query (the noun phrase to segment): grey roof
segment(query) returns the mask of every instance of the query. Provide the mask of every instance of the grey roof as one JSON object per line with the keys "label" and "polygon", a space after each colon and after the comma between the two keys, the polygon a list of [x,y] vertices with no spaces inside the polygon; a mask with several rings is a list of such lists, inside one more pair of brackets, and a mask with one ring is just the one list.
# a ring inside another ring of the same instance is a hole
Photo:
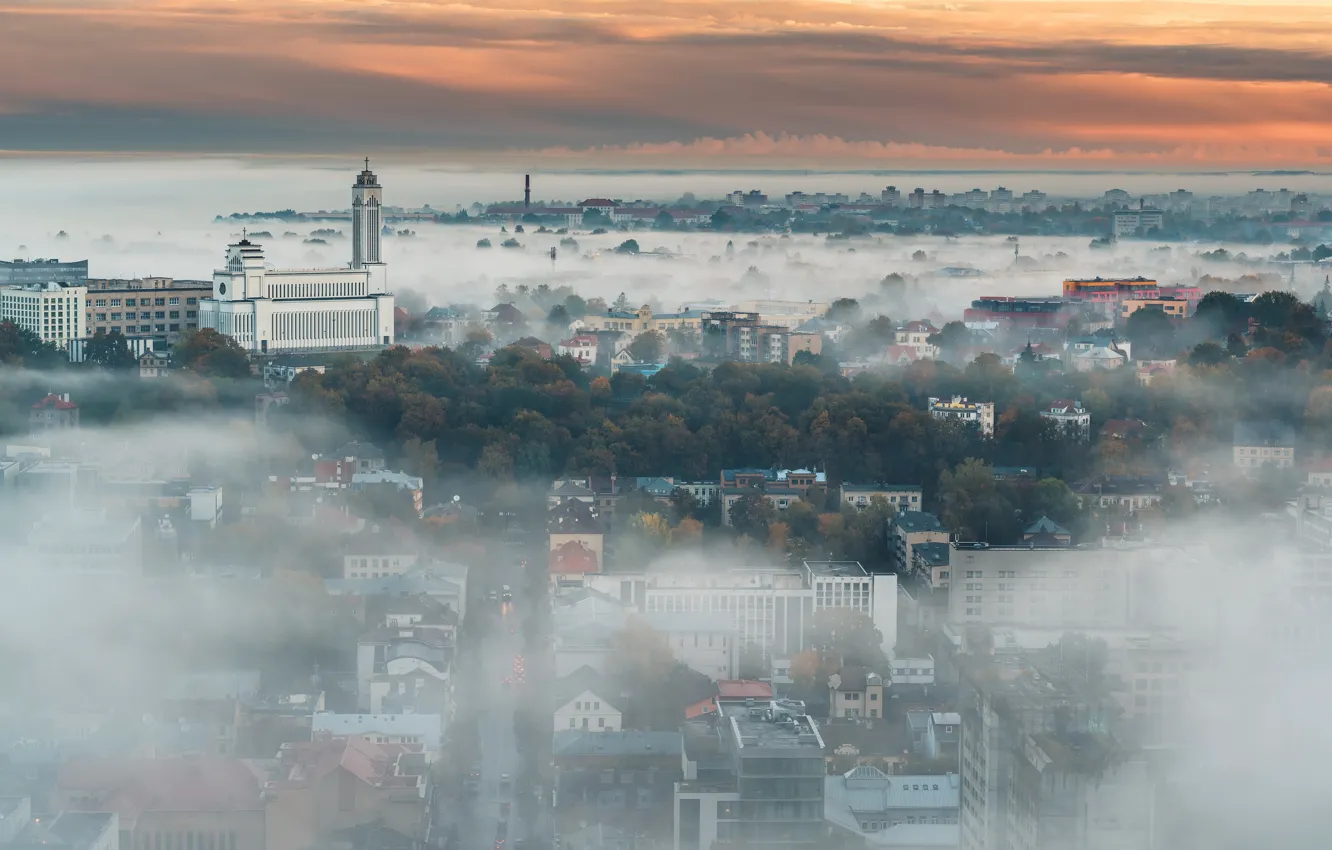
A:
{"label": "grey roof", "polygon": [[1270,446],[1291,447],[1295,446],[1295,432],[1291,427],[1277,420],[1271,420],[1264,422],[1238,422],[1234,424],[1233,434],[1234,446]]}
{"label": "grey roof", "polygon": [[1039,534],[1068,535],[1072,533],[1069,530],[1059,525],[1046,516],[1042,515],[1037,521],[1025,529],[1024,533],[1031,535]]}
{"label": "grey roof", "polygon": [[682,734],[677,731],[642,731],[632,730],[605,732],[575,730],[556,730],[553,735],[552,752],[553,756],[639,756],[646,755],[679,756],[682,751]]}
{"label": "grey roof", "polygon": [[926,542],[914,544],[912,548],[913,558],[919,558],[932,566],[948,566],[950,562],[950,555],[951,549],[949,544],[945,542]]}
{"label": "grey roof", "polygon": [[589,488],[576,482],[570,481],[559,481],[553,485],[549,493],[552,496],[563,498],[592,497],[596,494]]}
{"label": "grey roof", "polygon": [[671,496],[675,491],[676,485],[667,479],[660,477],[638,477],[634,482],[636,488],[652,496]]}
{"label": "grey roof", "polygon": [[584,692],[590,692],[599,697],[611,707],[622,712],[624,708],[618,690],[593,668],[587,665],[583,665],[566,676],[556,680],[553,684],[554,705],[557,710]]}
{"label": "grey roof", "polygon": [[602,532],[602,527],[596,512],[589,504],[574,498],[566,498],[548,512],[547,527],[549,533],[583,533],[598,534]]}
{"label": "grey roof", "polygon": [[937,531],[942,532],[946,530],[937,516],[931,513],[918,511],[900,511],[894,519],[895,523],[907,533],[926,532]]}
{"label": "grey roof", "polygon": [[934,775],[886,775],[875,767],[862,765],[841,776],[827,776],[825,783],[825,799],[835,799],[855,813],[888,813],[900,809],[957,809],[960,803],[960,777],[956,774]]}

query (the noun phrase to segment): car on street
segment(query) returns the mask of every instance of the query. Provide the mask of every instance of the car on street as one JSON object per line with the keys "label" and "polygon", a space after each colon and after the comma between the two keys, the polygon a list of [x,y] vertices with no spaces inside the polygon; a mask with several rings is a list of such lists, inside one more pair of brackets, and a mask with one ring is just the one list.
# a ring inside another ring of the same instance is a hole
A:
{"label": "car on street", "polygon": [[509,774],[505,773],[500,775],[499,784],[499,789],[502,793],[511,790],[511,780]]}
{"label": "car on street", "polygon": [[512,601],[513,597],[512,591],[509,585],[506,584],[502,586],[502,599],[507,602]]}

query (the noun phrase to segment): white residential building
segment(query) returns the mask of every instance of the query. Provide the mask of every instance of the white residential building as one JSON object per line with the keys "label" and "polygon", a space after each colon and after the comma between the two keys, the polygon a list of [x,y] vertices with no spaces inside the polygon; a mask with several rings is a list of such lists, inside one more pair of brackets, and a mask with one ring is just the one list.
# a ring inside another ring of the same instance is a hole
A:
{"label": "white residential building", "polygon": [[41,340],[64,348],[72,341],[82,339],[86,334],[85,318],[87,287],[83,285],[69,285],[58,283],[0,287],[0,321],[8,321],[39,336]]}
{"label": "white residential building", "polygon": [[359,174],[353,189],[353,257],[349,267],[327,269],[272,269],[267,266],[261,247],[244,238],[229,247],[225,267],[214,273],[213,296],[200,301],[199,325],[230,336],[247,351],[254,353],[378,348],[394,343],[394,296],[388,291],[386,269],[381,256],[381,187],[367,162],[367,169]]}
{"label": "white residential building", "polygon": [[949,401],[934,397],[929,398],[929,411],[935,419],[951,419],[976,424],[981,434],[987,437],[993,436],[995,420],[995,406],[993,402],[973,402],[962,396],[953,396]]}
{"label": "white residential building", "polygon": [[1061,399],[1054,402],[1040,413],[1042,418],[1054,422],[1059,426],[1061,433],[1076,435],[1077,439],[1084,442],[1090,438],[1090,430],[1091,416],[1078,400]]}
{"label": "white residential building", "polygon": [[584,665],[554,683],[554,697],[553,731],[568,730],[578,730],[610,732],[623,730],[623,713],[620,707],[618,695],[596,670]]}

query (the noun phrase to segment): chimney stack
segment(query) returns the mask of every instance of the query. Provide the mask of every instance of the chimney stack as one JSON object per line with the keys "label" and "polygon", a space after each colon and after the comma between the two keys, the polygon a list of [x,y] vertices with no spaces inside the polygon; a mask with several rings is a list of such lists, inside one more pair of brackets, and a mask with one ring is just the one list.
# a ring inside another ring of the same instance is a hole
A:
{"label": "chimney stack", "polygon": [[525,209],[530,208],[530,196],[531,192],[530,183],[530,174],[525,174],[524,205]]}

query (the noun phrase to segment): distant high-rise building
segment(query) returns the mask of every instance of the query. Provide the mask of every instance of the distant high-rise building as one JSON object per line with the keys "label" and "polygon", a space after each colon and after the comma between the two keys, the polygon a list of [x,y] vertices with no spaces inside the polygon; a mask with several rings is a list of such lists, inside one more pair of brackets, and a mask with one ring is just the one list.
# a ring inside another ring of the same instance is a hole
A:
{"label": "distant high-rise building", "polygon": [[909,195],[909,206],[914,209],[923,209],[925,206],[925,193],[923,189],[918,187]]}
{"label": "distant high-rise building", "polygon": [[899,206],[901,202],[901,194],[896,186],[888,186],[881,192],[881,200],[885,205],[895,207]]}
{"label": "distant high-rise building", "polygon": [[40,284],[52,282],[78,284],[84,283],[88,278],[88,261],[62,261],[55,259],[38,259],[27,261],[17,259],[12,261],[0,261],[0,285],[11,284]]}
{"label": "distant high-rise building", "polygon": [[1030,190],[1022,195],[1020,199],[1021,208],[1025,211],[1039,211],[1045,209],[1048,201],[1046,193],[1036,190]]}

